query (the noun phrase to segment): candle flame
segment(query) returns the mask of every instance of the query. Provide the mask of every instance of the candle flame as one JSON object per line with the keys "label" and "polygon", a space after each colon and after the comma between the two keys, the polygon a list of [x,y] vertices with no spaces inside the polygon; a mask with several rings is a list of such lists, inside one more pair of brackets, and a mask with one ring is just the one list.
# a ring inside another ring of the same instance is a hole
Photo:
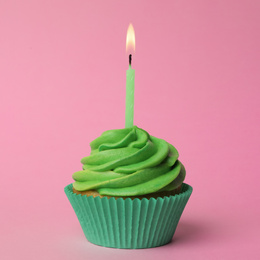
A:
{"label": "candle flame", "polygon": [[126,44],[126,50],[127,54],[131,54],[135,52],[135,34],[134,29],[132,24],[130,23],[127,31]]}

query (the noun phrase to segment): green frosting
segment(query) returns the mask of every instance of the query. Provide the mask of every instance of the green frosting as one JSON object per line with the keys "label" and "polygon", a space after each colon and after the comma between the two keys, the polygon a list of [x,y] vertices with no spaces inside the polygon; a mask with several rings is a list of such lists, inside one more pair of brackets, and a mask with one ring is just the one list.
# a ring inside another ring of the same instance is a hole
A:
{"label": "green frosting", "polygon": [[175,148],[164,140],[151,136],[144,130],[135,126],[131,128],[118,129],[105,131],[102,135],[90,143],[91,148],[91,152],[90,156],[84,157],[81,161],[83,165],[83,170],[74,173],[73,176],[74,181],[73,186],[77,191],[96,190],[102,195],[117,196],[138,196],[156,192],[173,190],[179,186],[183,181],[185,177],[185,169],[178,159],[179,154]]}

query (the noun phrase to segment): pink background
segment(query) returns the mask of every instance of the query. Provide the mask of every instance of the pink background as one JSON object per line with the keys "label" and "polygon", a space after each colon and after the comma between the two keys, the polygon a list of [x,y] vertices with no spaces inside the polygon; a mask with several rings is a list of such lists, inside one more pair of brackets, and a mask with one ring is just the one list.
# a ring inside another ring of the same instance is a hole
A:
{"label": "pink background", "polygon": [[[11,1],[0,0],[0,117],[1,127],[0,143],[1,171],[0,258],[5,260],[14,259],[78,259],[211,259],[259,259],[260,208],[259,185],[260,79],[259,73],[260,63],[260,2],[256,0],[236,0],[210,1],[202,0],[140,1],[102,0],[90,1],[45,1]],[[121,250],[98,247],[87,242],[74,213],[63,191],[64,187],[72,181],[71,175],[81,168],[80,159],[90,153],[89,143],[105,130],[124,127],[125,76],[127,67],[127,57],[125,53],[126,30],[130,21],[134,25],[136,36],[136,53],[133,58],[133,66],[136,70],[135,124],[156,136],[167,140],[179,150],[180,158],[187,170],[186,182],[194,186],[194,191],[181,219],[172,243],[163,247],[144,250]]]}

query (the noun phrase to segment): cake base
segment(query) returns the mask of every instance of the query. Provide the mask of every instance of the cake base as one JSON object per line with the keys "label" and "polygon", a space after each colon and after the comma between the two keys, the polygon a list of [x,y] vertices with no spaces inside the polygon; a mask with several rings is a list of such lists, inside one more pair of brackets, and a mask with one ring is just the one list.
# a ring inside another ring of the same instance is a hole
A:
{"label": "cake base", "polygon": [[129,198],[124,199],[120,198],[116,200],[113,196],[109,199],[105,197],[82,196],[73,192],[71,184],[65,187],[65,192],[77,216],[87,240],[94,244],[106,247],[130,249],[136,249],[156,247],[164,245],[171,241],[182,213],[189,198],[192,192],[192,187],[184,183],[180,193],[174,196],[170,196],[154,199],[132,200]]}
{"label": "cake base", "polygon": [[180,193],[181,191],[181,186],[183,185],[181,185],[175,189],[171,191],[169,191],[157,192],[144,195],[136,196],[123,197],[117,196],[112,196],[100,195],[98,191],[95,190],[79,191],[73,188],[73,192],[77,194],[89,196],[98,197],[102,198],[105,197],[110,198],[114,198],[116,199],[121,198],[125,199],[129,198],[133,200],[136,198],[141,199],[145,198],[149,199],[151,198],[155,198],[155,199],[160,197],[162,198],[166,196],[173,196]]}

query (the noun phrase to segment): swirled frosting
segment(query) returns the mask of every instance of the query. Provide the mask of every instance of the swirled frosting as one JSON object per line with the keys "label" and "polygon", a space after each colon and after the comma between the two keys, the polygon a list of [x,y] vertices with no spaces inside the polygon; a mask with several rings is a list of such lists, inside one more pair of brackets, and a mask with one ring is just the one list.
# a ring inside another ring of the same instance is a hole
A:
{"label": "swirled frosting", "polygon": [[152,136],[142,129],[135,126],[131,128],[118,129],[105,131],[102,135],[90,143],[91,148],[91,152],[90,156],[84,157],[81,161],[83,165],[83,170],[74,173],[72,178],[76,181],[73,184],[74,189],[79,191],[92,190],[97,190],[101,195],[116,196],[138,196],[156,192],[166,191],[170,191],[178,187],[183,181],[185,177],[185,169],[178,159],[179,154],[173,146],[164,140]]}

